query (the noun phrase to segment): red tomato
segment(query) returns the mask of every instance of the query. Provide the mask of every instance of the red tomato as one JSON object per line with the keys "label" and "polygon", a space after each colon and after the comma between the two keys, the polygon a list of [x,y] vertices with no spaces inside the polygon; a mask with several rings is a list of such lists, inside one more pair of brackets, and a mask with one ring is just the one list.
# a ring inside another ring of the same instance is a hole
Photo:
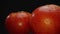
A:
{"label": "red tomato", "polygon": [[60,21],[59,23],[60,20],[59,19],[60,17],[57,15],[59,15],[60,7],[56,5],[50,4],[51,5],[47,5],[39,7],[33,11],[32,16],[31,24],[32,28],[33,29],[35,34],[60,34],[59,32],[60,28],[59,30],[60,25],[59,27]]}
{"label": "red tomato", "polygon": [[29,27],[30,29],[29,24],[31,14],[27,12],[24,12],[20,11],[22,12],[17,12],[9,14],[6,19],[5,26],[6,24],[6,28],[9,34],[28,34],[29,32]]}

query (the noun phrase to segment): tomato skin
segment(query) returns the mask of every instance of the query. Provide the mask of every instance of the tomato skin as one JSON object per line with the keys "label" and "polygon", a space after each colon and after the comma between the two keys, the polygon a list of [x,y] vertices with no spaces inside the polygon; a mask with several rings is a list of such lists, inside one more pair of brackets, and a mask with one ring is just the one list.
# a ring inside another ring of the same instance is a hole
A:
{"label": "tomato skin", "polygon": [[30,27],[29,26],[29,22],[31,14],[27,12],[21,12],[23,11],[20,12],[12,13],[7,16],[5,23],[6,28],[9,34],[28,34],[29,32]]}
{"label": "tomato skin", "polygon": [[[59,20],[60,22],[59,18],[60,18],[59,16],[60,14],[59,15],[60,7],[52,4],[51,5],[47,5],[39,7],[33,11],[32,16],[31,22],[31,26],[34,31],[34,34],[60,34],[59,29],[60,31],[59,27],[60,28],[59,24],[60,24]],[[59,10],[59,11],[58,12],[58,10]]]}

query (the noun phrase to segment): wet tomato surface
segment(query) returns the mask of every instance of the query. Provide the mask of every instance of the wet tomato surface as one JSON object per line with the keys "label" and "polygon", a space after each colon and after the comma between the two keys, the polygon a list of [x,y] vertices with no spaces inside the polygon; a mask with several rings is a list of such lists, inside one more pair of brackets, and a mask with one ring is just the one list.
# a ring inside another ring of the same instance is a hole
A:
{"label": "wet tomato surface", "polygon": [[21,12],[10,13],[7,17],[5,22],[6,30],[7,30],[9,34],[28,34],[29,32],[29,23],[31,14],[30,13],[21,11]]}
{"label": "wet tomato surface", "polygon": [[59,24],[60,24],[59,20],[60,22],[59,18],[60,20],[60,15],[59,17],[60,13],[60,7],[56,5],[50,4],[51,5],[46,5],[39,7],[33,11],[32,15],[31,26],[34,31],[34,34],[60,34],[59,32],[60,28],[59,30],[60,26]]}

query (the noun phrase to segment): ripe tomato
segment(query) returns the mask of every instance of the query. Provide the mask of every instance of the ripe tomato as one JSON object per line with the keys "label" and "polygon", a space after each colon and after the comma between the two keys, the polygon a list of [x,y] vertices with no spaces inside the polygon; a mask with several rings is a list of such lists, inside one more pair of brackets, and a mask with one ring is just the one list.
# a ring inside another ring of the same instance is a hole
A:
{"label": "ripe tomato", "polygon": [[31,26],[34,31],[35,34],[59,34],[59,26],[60,28],[59,24],[60,24],[59,20],[60,22],[59,17],[60,19],[59,15],[60,7],[56,5],[50,4],[51,5],[47,5],[39,7],[33,11],[32,15]]}
{"label": "ripe tomato", "polygon": [[30,13],[21,11],[22,12],[17,12],[9,14],[6,19],[5,24],[7,30],[9,34],[28,34],[29,32],[29,27],[30,29],[29,24],[31,14]]}

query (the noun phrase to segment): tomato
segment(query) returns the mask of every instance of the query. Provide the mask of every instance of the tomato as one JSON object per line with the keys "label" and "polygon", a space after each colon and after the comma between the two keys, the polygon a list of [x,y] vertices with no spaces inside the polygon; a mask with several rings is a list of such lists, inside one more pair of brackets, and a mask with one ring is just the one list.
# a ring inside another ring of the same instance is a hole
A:
{"label": "tomato", "polygon": [[9,14],[6,19],[5,24],[6,30],[7,30],[9,34],[28,34],[30,29],[29,25],[30,27],[29,23],[31,14],[30,13],[21,11],[22,12],[17,12],[13,13],[15,12]]}
{"label": "tomato", "polygon": [[50,5],[46,5],[36,8],[32,13],[31,26],[34,31],[34,34],[60,34],[59,32],[60,28],[59,29],[60,25],[60,21],[59,23],[60,19],[59,21],[60,16],[59,18],[60,13],[59,15],[60,9],[60,7],[56,5],[52,4],[48,4]]}

